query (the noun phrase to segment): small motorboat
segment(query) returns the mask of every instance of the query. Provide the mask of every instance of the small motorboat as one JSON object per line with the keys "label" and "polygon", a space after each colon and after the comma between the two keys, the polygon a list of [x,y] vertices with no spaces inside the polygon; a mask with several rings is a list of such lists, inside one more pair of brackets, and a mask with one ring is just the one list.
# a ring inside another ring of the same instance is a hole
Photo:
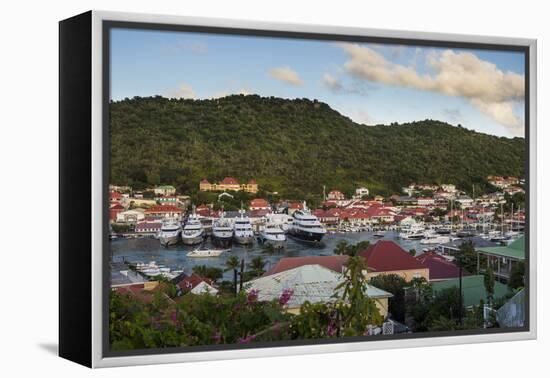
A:
{"label": "small motorboat", "polygon": [[192,258],[200,258],[219,257],[222,253],[230,251],[228,250],[230,249],[196,249],[196,250],[189,252],[188,252],[186,256]]}

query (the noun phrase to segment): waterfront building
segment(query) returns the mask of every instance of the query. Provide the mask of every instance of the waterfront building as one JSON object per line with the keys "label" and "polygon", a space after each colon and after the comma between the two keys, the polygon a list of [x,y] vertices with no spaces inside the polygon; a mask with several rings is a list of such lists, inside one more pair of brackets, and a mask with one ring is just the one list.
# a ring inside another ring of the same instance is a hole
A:
{"label": "waterfront building", "polygon": [[145,211],[145,216],[158,219],[167,218],[180,218],[183,214],[183,210],[175,206],[167,205],[155,205],[146,210]]}
{"label": "waterfront building", "polygon": [[162,222],[156,219],[144,219],[144,220],[137,223],[135,227],[135,231],[137,234],[150,235],[154,235],[161,231],[160,230],[162,226]]}
{"label": "waterfront building", "polygon": [[368,270],[365,274],[368,279],[381,275],[395,274],[402,277],[408,282],[415,278],[424,278],[429,281],[429,269],[411,255],[395,242],[388,240],[381,240],[371,245],[365,250],[358,254],[365,259]]}
{"label": "waterfront building", "polygon": [[145,219],[145,210],[143,209],[131,209],[133,210],[129,210],[123,211],[121,212],[116,215],[116,222],[119,223],[130,223],[134,224],[140,221]]}
{"label": "waterfront building", "polygon": [[260,198],[256,198],[251,201],[249,206],[250,210],[271,210],[271,207],[268,201],[264,199]]}
{"label": "waterfront building", "polygon": [[116,221],[118,214],[119,214],[125,210],[124,206],[123,206],[119,203],[113,203],[109,208],[109,218],[110,222],[112,222]]}
{"label": "waterfront building", "polygon": [[[478,271],[483,272],[490,266],[494,272],[496,278],[504,281],[508,281],[511,273],[515,265],[525,260],[525,243],[524,236],[522,236],[507,246],[500,246],[480,247],[476,248],[478,255]],[[480,256],[486,256],[486,267],[480,266]]]}

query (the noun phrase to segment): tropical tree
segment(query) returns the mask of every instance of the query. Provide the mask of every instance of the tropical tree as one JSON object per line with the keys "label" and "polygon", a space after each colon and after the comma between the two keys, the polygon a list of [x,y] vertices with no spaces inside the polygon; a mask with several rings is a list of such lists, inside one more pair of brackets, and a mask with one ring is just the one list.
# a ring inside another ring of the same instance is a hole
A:
{"label": "tropical tree", "polygon": [[513,265],[510,275],[510,277],[508,283],[508,287],[513,290],[520,288],[525,286],[524,278],[525,272],[525,266],[524,262],[520,261]]}
{"label": "tropical tree", "polygon": [[236,256],[232,255],[227,259],[225,263],[225,267],[224,271],[226,272],[231,271],[238,269],[241,263],[239,259]]}
{"label": "tropical tree", "polygon": [[265,272],[264,267],[266,263],[261,256],[256,256],[251,259],[250,263],[247,265],[251,272],[254,277],[258,277],[262,275]]}
{"label": "tropical tree", "polygon": [[206,266],[207,265],[197,265],[192,268],[193,273],[194,273],[204,278],[208,278],[214,281],[216,281],[222,278],[223,276],[223,270],[219,268]]}
{"label": "tropical tree", "polygon": [[487,303],[490,307],[491,306],[493,302],[494,292],[495,282],[495,278],[494,273],[491,267],[488,267],[485,272],[484,275],[484,285],[487,295]]}
{"label": "tropical tree", "polygon": [[405,289],[408,285],[404,278],[395,274],[384,274],[371,278],[369,283],[373,286],[391,293],[394,297],[389,298],[389,311],[394,319],[400,321],[404,321],[406,309],[405,306]]}

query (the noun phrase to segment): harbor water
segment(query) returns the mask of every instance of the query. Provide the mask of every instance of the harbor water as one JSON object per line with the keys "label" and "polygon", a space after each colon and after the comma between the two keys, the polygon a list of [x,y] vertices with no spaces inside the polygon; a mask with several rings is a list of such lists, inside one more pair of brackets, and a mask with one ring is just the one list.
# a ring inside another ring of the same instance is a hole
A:
{"label": "harbor water", "polygon": [[[406,251],[414,248],[419,255],[427,247],[420,244],[419,240],[403,240],[398,237],[398,232],[388,231],[383,238],[375,237],[371,231],[355,232],[327,234],[319,244],[304,243],[287,236],[286,247],[272,252],[256,241],[252,245],[244,246],[233,243],[229,250],[218,257],[206,258],[187,258],[187,253],[197,248],[197,246],[187,246],[180,244],[168,247],[161,246],[159,240],[152,238],[134,238],[130,239],[122,238],[110,242],[111,258],[113,262],[125,261],[131,263],[142,262],[147,263],[154,261],[158,264],[168,267],[172,270],[182,270],[188,274],[192,273],[193,266],[204,265],[224,269],[226,260],[231,256],[236,256],[240,259],[245,258],[245,265],[254,257],[261,256],[266,263],[264,270],[268,270],[284,257],[313,256],[327,256],[334,255],[334,250],[339,240],[344,240],[351,244],[366,240],[375,243],[379,240],[393,240]],[[209,237],[200,248],[218,248],[212,245]],[[232,280],[232,272],[226,272],[223,279]]]}

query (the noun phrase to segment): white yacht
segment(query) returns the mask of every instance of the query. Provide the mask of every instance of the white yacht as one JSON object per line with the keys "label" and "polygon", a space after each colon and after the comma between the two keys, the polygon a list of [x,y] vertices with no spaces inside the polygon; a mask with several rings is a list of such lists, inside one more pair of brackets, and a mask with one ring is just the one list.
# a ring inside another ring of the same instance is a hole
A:
{"label": "white yacht", "polygon": [[254,234],[250,220],[248,216],[244,216],[245,212],[242,208],[239,212],[240,212],[240,216],[235,218],[233,226],[234,234],[234,239],[236,243],[241,244],[250,244],[253,242]]}
{"label": "white yacht", "polygon": [[286,237],[285,233],[282,228],[278,225],[271,223],[267,223],[260,233],[259,239],[261,243],[266,244],[270,244],[275,247],[280,248],[284,247],[286,241]]}
{"label": "white yacht", "polygon": [[181,236],[183,244],[188,245],[195,245],[203,242],[205,237],[205,232],[204,228],[202,224],[196,215],[194,211],[188,218],[187,222],[183,228]]}
{"label": "white yacht", "polygon": [[158,237],[161,245],[166,246],[177,244],[180,238],[181,232],[182,231],[180,223],[175,219],[170,219],[163,220],[160,232]]}
{"label": "white yacht", "polygon": [[295,238],[305,241],[314,242],[320,242],[326,233],[326,230],[320,222],[318,218],[309,212],[304,201],[304,209],[295,211],[293,214],[293,222],[289,229],[289,234]]}
{"label": "white yacht", "polygon": [[227,249],[196,249],[196,250],[189,252],[188,252],[186,256],[192,258],[200,258],[219,257],[222,253],[230,251]]}
{"label": "white yacht", "polygon": [[402,239],[417,240],[424,238],[424,232],[425,230],[423,226],[416,224],[406,229],[403,229],[401,233],[399,233],[399,237]]}
{"label": "white yacht", "polygon": [[212,229],[212,241],[216,244],[223,246],[227,246],[231,243],[233,236],[233,228],[229,220],[225,218],[225,214],[226,213],[222,212],[221,217],[213,222]]}
{"label": "white yacht", "polygon": [[442,244],[450,242],[450,236],[440,235],[435,232],[427,232],[423,235],[425,236],[420,240],[420,244],[425,245],[435,245]]}

